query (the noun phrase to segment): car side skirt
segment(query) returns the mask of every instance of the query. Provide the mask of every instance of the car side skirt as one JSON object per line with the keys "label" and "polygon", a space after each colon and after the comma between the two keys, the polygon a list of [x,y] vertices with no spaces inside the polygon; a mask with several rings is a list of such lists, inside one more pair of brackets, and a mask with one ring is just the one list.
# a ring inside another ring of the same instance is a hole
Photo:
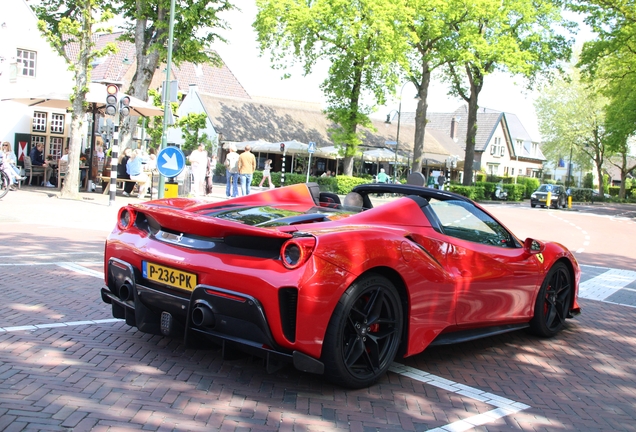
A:
{"label": "car side skirt", "polygon": [[529,327],[529,323],[521,323],[519,324],[513,324],[479,328],[475,329],[461,330],[453,332],[440,334],[429,346],[435,346],[448,345],[470,341],[478,339],[497,335]]}

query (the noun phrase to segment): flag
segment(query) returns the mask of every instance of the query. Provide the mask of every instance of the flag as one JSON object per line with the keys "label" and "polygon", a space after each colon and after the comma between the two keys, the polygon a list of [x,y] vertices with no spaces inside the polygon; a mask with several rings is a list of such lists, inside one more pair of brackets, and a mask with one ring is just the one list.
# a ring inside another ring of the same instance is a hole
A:
{"label": "flag", "polygon": [[565,162],[563,158],[560,158],[558,163],[558,167],[562,168],[565,167]]}

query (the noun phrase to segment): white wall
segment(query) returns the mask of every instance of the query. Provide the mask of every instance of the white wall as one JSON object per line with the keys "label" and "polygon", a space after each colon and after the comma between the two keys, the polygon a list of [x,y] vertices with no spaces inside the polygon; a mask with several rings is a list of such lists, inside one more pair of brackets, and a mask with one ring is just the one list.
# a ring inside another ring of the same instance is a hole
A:
{"label": "white wall", "polygon": [[[0,99],[6,99],[16,97],[27,97],[42,93],[55,92],[70,92],[73,85],[72,73],[68,71],[65,61],[58,55],[53,50],[37,28],[37,18],[29,6],[22,0],[2,0],[3,11],[0,20]],[[30,133],[33,109],[25,105],[3,100],[0,104],[0,139],[13,143],[15,133]],[[16,59],[17,49],[24,49],[37,52],[37,60],[35,77],[29,77],[16,74]],[[67,125],[71,117],[67,116]]]}

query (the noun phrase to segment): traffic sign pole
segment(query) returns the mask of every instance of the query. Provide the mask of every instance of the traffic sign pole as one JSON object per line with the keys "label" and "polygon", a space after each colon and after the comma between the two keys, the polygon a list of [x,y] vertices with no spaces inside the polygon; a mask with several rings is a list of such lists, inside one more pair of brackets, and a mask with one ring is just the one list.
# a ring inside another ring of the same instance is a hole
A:
{"label": "traffic sign pole", "polygon": [[316,146],[315,142],[309,142],[308,145],[309,159],[307,168],[307,172],[306,183],[310,182],[309,181],[309,177],[311,164],[312,155],[316,150]]}

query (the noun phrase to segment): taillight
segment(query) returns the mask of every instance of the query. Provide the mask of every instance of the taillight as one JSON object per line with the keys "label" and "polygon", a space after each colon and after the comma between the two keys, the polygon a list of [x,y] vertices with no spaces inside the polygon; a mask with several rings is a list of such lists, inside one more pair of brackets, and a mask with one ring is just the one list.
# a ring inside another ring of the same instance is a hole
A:
{"label": "taillight", "polygon": [[314,249],[316,242],[315,237],[298,237],[300,238],[295,238],[288,241],[283,244],[280,255],[284,266],[289,269],[295,269],[307,261]]}
{"label": "taillight", "polygon": [[135,212],[127,207],[123,207],[119,210],[118,219],[118,226],[121,230],[125,230],[129,228],[134,224],[135,218]]}

